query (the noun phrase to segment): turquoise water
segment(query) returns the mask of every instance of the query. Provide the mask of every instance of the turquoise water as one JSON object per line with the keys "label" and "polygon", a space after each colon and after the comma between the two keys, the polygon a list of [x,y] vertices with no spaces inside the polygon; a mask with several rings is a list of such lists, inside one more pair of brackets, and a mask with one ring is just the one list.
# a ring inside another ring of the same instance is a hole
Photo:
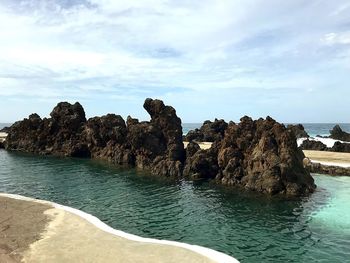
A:
{"label": "turquoise water", "polygon": [[224,188],[206,183],[182,181],[166,181],[139,173],[134,170],[121,170],[105,163],[87,160],[63,158],[43,157],[7,152],[0,149],[0,192],[13,193],[52,201],[77,208],[96,216],[111,226],[140,236],[179,241],[209,247],[229,254],[244,262],[347,262],[350,258],[350,177],[333,177],[322,175],[314,175],[319,190],[310,197],[290,201],[274,198],[268,198],[255,194]]}

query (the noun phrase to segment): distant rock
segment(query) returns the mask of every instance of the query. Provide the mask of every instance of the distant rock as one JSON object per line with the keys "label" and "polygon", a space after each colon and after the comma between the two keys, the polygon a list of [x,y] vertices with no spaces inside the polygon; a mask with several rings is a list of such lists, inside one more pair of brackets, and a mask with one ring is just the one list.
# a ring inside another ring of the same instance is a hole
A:
{"label": "distant rock", "polygon": [[287,126],[287,129],[291,130],[295,135],[297,139],[302,138],[308,138],[310,137],[306,131],[305,130],[303,125],[301,124],[293,125],[291,124]]}
{"label": "distant rock", "polygon": [[200,129],[197,129],[189,131],[187,135],[185,136],[185,140],[188,141],[209,142],[213,142],[217,140],[221,140],[228,125],[225,121],[221,119],[221,120],[216,119],[212,122],[208,120],[204,122]]}
{"label": "distant rock", "polygon": [[310,150],[325,151],[329,150],[326,145],[319,141],[312,140],[306,139],[308,140],[304,140],[300,146],[301,149],[304,150]]}
{"label": "distant rock", "polygon": [[328,165],[324,165],[320,163],[314,162],[310,162],[312,161],[308,158],[305,158],[304,161],[304,167],[311,173],[316,173],[332,175],[337,176],[350,176],[350,168],[335,166]]}
{"label": "distant rock", "polygon": [[338,152],[345,152],[350,153],[350,143],[342,143],[338,141],[336,142],[335,142],[333,147],[329,150],[331,151]]}
{"label": "distant rock", "polygon": [[338,140],[350,142],[350,134],[342,130],[340,126],[338,125],[337,125],[330,131],[330,135],[329,137],[333,139]]}

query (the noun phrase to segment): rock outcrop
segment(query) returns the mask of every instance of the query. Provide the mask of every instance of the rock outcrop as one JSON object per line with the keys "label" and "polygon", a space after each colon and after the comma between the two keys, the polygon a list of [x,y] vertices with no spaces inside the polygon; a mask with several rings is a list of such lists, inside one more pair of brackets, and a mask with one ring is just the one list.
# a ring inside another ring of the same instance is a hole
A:
{"label": "rock outcrop", "polygon": [[0,132],[3,132],[8,133],[10,129],[10,127],[5,127],[1,129],[0,128]]}
{"label": "rock outcrop", "polygon": [[329,137],[333,139],[338,140],[350,142],[350,134],[342,130],[340,126],[338,125],[337,125],[330,131],[330,135]]}
{"label": "rock outcrop", "polygon": [[338,141],[336,142],[335,142],[333,147],[329,150],[331,151],[336,152],[345,152],[350,153],[350,143],[342,143]]}
{"label": "rock outcrop", "polygon": [[306,131],[305,130],[304,126],[301,124],[293,125],[291,124],[287,126],[287,129],[291,130],[295,135],[297,139],[302,138],[308,138],[310,137]]}
{"label": "rock outcrop", "polygon": [[319,141],[312,140],[306,139],[308,140],[304,140],[300,146],[301,149],[304,150],[313,150],[322,151],[326,151],[328,150],[327,145],[326,145]]}
{"label": "rock outcrop", "polygon": [[304,162],[304,167],[311,173],[316,173],[332,175],[337,176],[350,176],[350,168],[335,166],[328,165],[324,165],[320,163],[314,162],[310,162],[312,161],[308,158],[305,158],[303,162]]}
{"label": "rock outcrop", "polygon": [[41,154],[45,155],[49,154],[62,156],[81,157],[90,157],[90,153],[86,144],[82,143],[81,136],[84,124],[86,121],[84,109],[78,102],[73,105],[66,102],[62,102],[57,105],[50,114],[52,118],[46,119],[48,118],[41,119],[39,115],[35,114],[31,114],[28,119],[17,122],[11,126],[5,142],[6,149]]}
{"label": "rock outcrop", "polygon": [[58,104],[50,114],[51,118],[41,119],[39,115],[35,114],[30,115],[28,119],[15,123],[10,129],[6,144],[6,149],[40,154],[76,157],[88,157],[107,160],[119,165],[128,165],[143,169],[151,170],[154,174],[165,176],[181,176],[185,154],[182,138],[182,132],[181,119],[177,117],[175,109],[169,106],[165,106],[163,102],[159,100],[146,99],[144,107],[151,116],[151,122],[139,122],[135,119],[129,118],[127,125],[121,116],[113,114],[86,119],[84,110],[79,103],[71,104],[64,102]]}
{"label": "rock outcrop", "polygon": [[350,143],[343,143],[339,141],[337,141],[335,142],[333,147],[328,147],[320,141],[312,140],[306,139],[308,140],[304,140],[302,144],[300,145],[300,149],[305,150],[325,151],[338,152],[346,152],[350,153]]}
{"label": "rock outcrop", "polygon": [[189,142],[191,141],[206,142],[212,142],[223,139],[224,134],[226,129],[228,125],[224,120],[220,119],[221,120],[215,119],[214,122],[209,121],[209,120],[205,121],[201,127],[201,128],[189,131],[187,135],[185,136],[185,140]]}
{"label": "rock outcrop", "polygon": [[200,150],[186,159],[184,175],[195,175],[196,178],[210,178],[227,185],[237,185],[248,189],[271,194],[283,193],[289,195],[295,195],[306,194],[314,191],[315,185],[312,177],[304,168],[302,163],[304,156],[301,150],[297,148],[295,134],[268,116],[266,120],[261,119],[254,121],[248,117],[243,117],[238,125],[231,122],[225,132],[223,139],[214,143],[210,149],[206,150]]}
{"label": "rock outcrop", "polygon": [[213,140],[212,148],[202,151],[195,142],[191,141],[185,152],[182,137],[181,119],[177,116],[174,108],[167,106],[160,100],[146,99],[144,107],[151,117],[150,121],[140,121],[129,116],[126,121],[119,115],[111,114],[86,120],[84,109],[79,103],[71,104],[64,102],[57,105],[51,113],[51,117],[42,119],[36,114],[30,115],[28,119],[15,123],[10,129],[5,144],[6,149],[43,154],[101,159],[110,161],[118,165],[126,165],[149,171],[154,175],[163,176],[179,177],[183,176],[193,179],[210,179],[222,184],[233,186],[240,186],[250,190],[271,194],[302,195],[312,192],[315,188],[314,182],[308,171],[303,166],[302,161],[304,157],[302,152],[297,146],[294,132],[269,117],[265,120],[261,119],[254,121],[248,117],[243,117],[238,125],[232,122],[228,124],[221,120],[206,122],[200,130],[203,134],[203,140]]}

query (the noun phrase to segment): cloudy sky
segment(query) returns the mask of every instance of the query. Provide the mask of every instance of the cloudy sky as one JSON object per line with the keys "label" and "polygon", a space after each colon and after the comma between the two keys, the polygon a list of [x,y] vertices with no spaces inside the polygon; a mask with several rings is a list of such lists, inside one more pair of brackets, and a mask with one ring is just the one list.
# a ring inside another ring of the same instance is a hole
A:
{"label": "cloudy sky", "polygon": [[143,100],[148,97],[163,99],[168,104],[173,105],[184,122],[199,122],[217,117],[235,121],[245,114],[257,117],[270,115],[280,121],[287,122],[350,122],[350,2],[346,0],[200,0],[136,0],[132,1],[114,0],[0,0],[0,122],[10,122],[27,116],[34,111],[46,117],[58,101],[82,102],[88,117],[112,112],[126,116],[130,114],[141,119],[149,118],[142,108]]}

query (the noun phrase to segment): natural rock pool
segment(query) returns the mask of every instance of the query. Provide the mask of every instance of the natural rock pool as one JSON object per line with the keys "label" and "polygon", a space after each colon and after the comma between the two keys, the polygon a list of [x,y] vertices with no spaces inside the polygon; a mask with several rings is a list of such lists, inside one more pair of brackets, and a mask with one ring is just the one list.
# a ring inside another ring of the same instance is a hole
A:
{"label": "natural rock pool", "polygon": [[205,246],[231,255],[243,262],[346,262],[350,257],[350,177],[333,177],[322,175],[313,175],[318,186],[316,192],[306,199],[282,200],[278,198],[271,198],[199,182],[161,180],[153,177],[140,174],[133,170],[121,170],[107,164],[89,160],[35,156],[26,154],[12,153],[0,149],[0,192],[12,193],[51,201],[80,209],[96,216],[114,228],[145,237],[173,240]]}

